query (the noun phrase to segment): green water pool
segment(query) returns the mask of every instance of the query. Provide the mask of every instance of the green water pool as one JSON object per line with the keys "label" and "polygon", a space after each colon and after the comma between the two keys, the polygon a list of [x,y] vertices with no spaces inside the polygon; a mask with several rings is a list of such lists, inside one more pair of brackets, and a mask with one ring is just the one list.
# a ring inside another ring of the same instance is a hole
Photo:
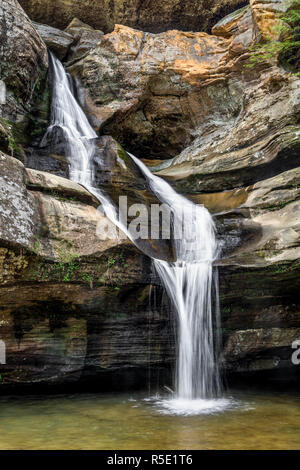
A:
{"label": "green water pool", "polygon": [[115,450],[226,449],[300,449],[300,393],[231,391],[217,406],[199,408],[196,415],[183,415],[177,407],[158,397],[149,397],[146,393],[120,394],[91,394],[15,397],[0,397],[0,449],[98,449]]}

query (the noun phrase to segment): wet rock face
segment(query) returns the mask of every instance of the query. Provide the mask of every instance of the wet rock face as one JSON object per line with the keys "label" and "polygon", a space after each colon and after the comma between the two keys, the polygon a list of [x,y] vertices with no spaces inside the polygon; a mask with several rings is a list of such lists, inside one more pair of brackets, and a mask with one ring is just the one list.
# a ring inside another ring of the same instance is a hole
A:
{"label": "wet rock face", "polygon": [[[88,285],[52,284],[51,286],[39,283],[18,288],[18,294],[13,286],[1,290],[1,337],[6,343],[6,365],[0,365],[2,380],[0,386],[1,392],[8,388],[17,390],[27,385],[35,388],[42,385],[55,387],[72,385],[74,391],[83,381],[93,382],[102,390],[120,389],[128,376],[132,377],[134,383],[128,384],[124,383],[124,387],[132,388],[136,383],[140,387],[146,386],[149,375],[156,375],[158,370],[168,369],[174,360],[174,342],[172,324],[168,304],[161,309],[156,305],[149,303],[150,293],[149,286],[137,283],[116,290],[112,287],[95,287],[91,290]],[[156,297],[161,302],[161,291],[157,290]],[[142,380],[143,371],[148,372]],[[115,377],[122,378],[121,383]],[[162,386],[166,383],[164,378]]]}
{"label": "wet rock face", "polygon": [[219,261],[220,297],[224,346],[223,359],[226,370],[231,373],[262,373],[268,371],[279,378],[283,376],[285,371],[290,371],[291,377],[297,375],[297,369],[291,360],[293,352],[292,343],[299,339],[300,325],[299,264],[300,248],[299,225],[299,181],[300,169],[296,168],[282,173],[245,188],[239,188],[223,193],[200,194],[191,198],[196,202],[204,203],[215,215],[219,241],[222,245],[222,256]]}
{"label": "wet rock face", "polygon": [[46,48],[29,19],[16,0],[3,0],[1,3],[0,15],[1,33],[1,67],[0,71],[1,79],[5,81],[7,88],[15,92],[15,97],[21,99],[21,102],[24,106],[30,98],[34,87],[39,78],[41,71],[47,67],[47,53]]}
{"label": "wet rock face", "polygon": [[[272,374],[271,376],[280,380],[286,373],[290,373],[290,378],[298,376],[298,367],[292,361],[292,356],[294,352],[293,343],[300,338],[300,300],[298,287],[299,283],[299,260],[288,261],[267,266],[223,266],[219,268],[220,278],[220,284],[223,338],[223,362],[228,372],[236,374],[255,374],[259,372]],[[266,382],[266,374],[262,379]]]}
{"label": "wet rock face", "polygon": [[88,0],[82,1],[70,0],[56,0],[54,4],[51,0],[19,0],[22,6],[33,20],[63,29],[75,16],[84,22],[107,33],[113,30],[116,23],[155,33],[172,29],[177,29],[189,31],[208,31],[222,17],[240,7],[246,5],[248,1],[238,0],[216,0],[212,1],[194,0],[185,1],[181,0],[172,1],[168,0],[151,0],[145,3],[134,0],[116,0],[112,2],[107,0]]}
{"label": "wet rock face", "polygon": [[[41,120],[46,117],[41,115],[46,113],[46,102],[45,95],[47,91],[46,78],[48,66],[48,57],[46,47],[29,19],[16,0],[2,0],[0,7],[0,79],[5,86],[6,92],[4,99],[0,103],[0,137],[0,149],[7,151],[12,154],[18,154],[19,158],[24,158],[24,152],[21,147],[29,141],[30,124],[35,120],[35,127],[41,126]],[[42,102],[45,106],[42,113]]]}
{"label": "wet rock face", "polygon": [[173,320],[170,320],[170,306],[152,269],[150,258],[143,256],[127,238],[106,239],[102,231],[105,226],[105,216],[97,210],[98,204],[94,197],[78,184],[49,173],[26,169],[18,160],[1,153],[0,158],[1,183],[0,188],[0,322],[1,340],[5,341],[7,363],[0,366],[2,379],[0,385],[1,391],[26,385],[59,385],[104,379],[98,386],[103,389],[108,388],[116,375],[130,378],[135,382],[143,370],[168,368],[174,359]]}
{"label": "wet rock face", "polygon": [[[94,157],[94,185],[106,193],[117,209],[119,216],[119,220],[124,220],[133,236],[136,236],[135,226],[131,228],[131,224],[134,224],[138,216],[140,221],[138,231],[144,233],[143,237],[135,238],[137,247],[144,253],[151,257],[169,261],[174,261],[174,255],[171,240],[164,240],[161,236],[157,239],[152,237],[153,225],[153,220],[151,219],[152,209],[152,205],[161,206],[161,202],[153,193],[146,179],[138,167],[130,157],[118,143],[108,136],[103,136],[98,139],[96,150]],[[156,220],[158,233],[161,233],[162,224]],[[124,208],[121,198],[125,197]],[[143,209],[147,212],[141,212],[141,204]]]}

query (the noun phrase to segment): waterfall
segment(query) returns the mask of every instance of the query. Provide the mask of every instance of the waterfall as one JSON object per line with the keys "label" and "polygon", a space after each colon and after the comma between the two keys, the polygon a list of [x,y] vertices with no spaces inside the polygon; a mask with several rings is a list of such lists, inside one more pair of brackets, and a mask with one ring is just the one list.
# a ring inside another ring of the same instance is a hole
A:
{"label": "waterfall", "polygon": [[[179,331],[179,338],[176,383],[176,391],[177,397],[186,399],[207,398],[219,396],[221,389],[220,376],[217,357],[218,353],[218,335],[214,334],[212,289],[213,291],[213,262],[217,255],[218,250],[213,219],[207,209],[190,201],[177,193],[166,181],[152,174],[148,168],[138,159],[130,154],[132,158],[139,167],[147,180],[150,188],[160,201],[168,205],[171,209],[173,217],[173,226],[175,234],[174,245],[177,262],[171,263],[157,259],[153,260],[157,272],[165,287],[178,315]],[[216,298],[215,305],[216,315],[215,328],[216,334],[219,329],[218,303]]]}
{"label": "waterfall", "polygon": [[[203,206],[197,205],[175,192],[167,182],[151,173],[147,167],[137,158],[129,154],[144,175],[149,187],[159,200],[170,208],[172,215],[174,248],[176,255],[176,262],[171,263],[157,259],[153,259],[154,266],[173,304],[178,316],[178,354],[176,370],[176,398],[185,400],[210,399],[219,396],[221,388],[218,360],[218,308],[216,300],[217,291],[213,297],[214,278],[213,273],[213,262],[217,256],[218,247],[216,239],[214,223],[210,214]],[[120,225],[116,209],[109,199],[94,183],[93,159],[97,135],[89,123],[84,113],[74,97],[71,80],[59,60],[50,53],[52,73],[52,96],[51,123],[44,138],[44,142],[53,139],[63,139],[70,168],[70,179],[84,186],[99,199],[108,218],[124,231],[131,238],[126,227]]]}
{"label": "waterfall", "polygon": [[113,203],[105,195],[100,189],[94,186],[94,176],[93,159],[95,151],[95,143],[98,136],[91,126],[86,116],[75,98],[74,94],[72,78],[66,72],[60,61],[51,52],[49,53],[52,81],[51,122],[41,142],[41,146],[45,146],[48,142],[59,143],[63,142],[66,155],[68,159],[69,167],[69,175],[71,180],[82,185],[98,199],[102,206],[107,217],[117,226],[126,233],[126,228],[119,220],[118,213]]}

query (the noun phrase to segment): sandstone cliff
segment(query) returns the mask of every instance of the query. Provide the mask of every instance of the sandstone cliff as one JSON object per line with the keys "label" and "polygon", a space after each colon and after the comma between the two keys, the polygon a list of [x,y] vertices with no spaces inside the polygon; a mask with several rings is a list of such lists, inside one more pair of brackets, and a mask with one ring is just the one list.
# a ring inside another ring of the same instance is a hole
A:
{"label": "sandstone cliff", "polygon": [[159,32],[174,28],[189,31],[208,31],[212,25],[225,15],[246,4],[246,0],[218,0],[214,1],[192,0],[187,1],[181,0],[152,0],[145,2],[134,0],[78,0],[54,0],[21,0],[20,3],[27,13],[36,21],[57,27],[64,28],[75,17],[97,29],[109,32],[113,30],[116,23],[127,25],[146,31]]}
{"label": "sandstone cliff", "polygon": [[4,99],[0,104],[0,148],[22,155],[21,145],[27,141],[26,133],[30,132],[32,121],[36,120],[34,126],[38,126],[37,119],[43,120],[42,113],[39,117],[38,109],[41,101],[45,101],[47,90],[46,76],[48,65],[48,59],[47,50],[45,45],[34,28],[31,22],[16,0],[7,0],[0,3],[0,79],[6,91]]}
{"label": "sandstone cliff", "polygon": [[[203,204],[214,214],[222,247],[222,258],[218,261],[224,350],[224,367],[231,372],[248,374],[254,372],[297,375],[297,367],[291,364],[292,342],[300,337],[299,280],[299,221],[300,79],[277,64],[263,63],[252,69],[247,67],[250,46],[269,31],[283,6],[281,1],[260,2],[252,0],[250,6],[231,14],[214,25],[212,34],[171,30],[155,34],[128,27],[133,26],[150,31],[162,31],[174,26],[186,30],[183,4],[180,26],[171,16],[168,23],[162,7],[160,24],[150,15],[146,26],[142,9],[138,21],[126,4],[127,21],[124,16],[104,15],[99,23],[92,20],[96,15],[86,9],[86,16],[63,2],[55,3],[23,1],[23,5],[36,21],[63,27],[75,16],[79,16],[63,31],[39,25],[33,27],[16,2],[6,0],[3,6],[13,8],[13,32],[23,25],[32,48],[27,47],[22,76],[14,89],[8,76],[0,77],[13,92],[1,112],[13,122],[17,121],[15,96],[22,95],[21,121],[33,111],[42,127],[25,141],[22,136],[22,151],[13,153],[10,135],[1,144],[0,234],[1,298],[0,322],[2,335],[8,345],[8,364],[1,369],[3,384],[62,383],[102,377],[103,388],[123,371],[132,379],[147,370],[167,370],[174,361],[174,321],[169,304],[147,257],[126,240],[103,241],[97,234],[98,223],[105,217],[98,211],[95,199],[81,187],[69,181],[66,157],[57,149],[39,148],[40,136],[47,120],[48,98],[41,92],[33,99],[36,80],[46,75],[47,63],[44,42],[61,57],[78,85],[78,97],[99,135],[99,158],[106,163],[105,172],[99,175],[98,184],[115,197],[124,192],[131,198],[150,202],[147,189],[135,170],[127,165],[125,151],[121,165],[115,140],[141,158],[159,175],[171,182],[177,190],[196,202]],[[206,4],[212,16],[196,17],[188,29],[205,29],[222,12],[215,1],[216,10]],[[2,51],[8,51],[17,43],[18,34],[4,38]],[[20,67],[6,52],[3,59],[8,67]],[[90,26],[109,31],[106,35]],[[23,126],[21,136],[28,135]],[[16,132],[13,138],[19,144]]]}

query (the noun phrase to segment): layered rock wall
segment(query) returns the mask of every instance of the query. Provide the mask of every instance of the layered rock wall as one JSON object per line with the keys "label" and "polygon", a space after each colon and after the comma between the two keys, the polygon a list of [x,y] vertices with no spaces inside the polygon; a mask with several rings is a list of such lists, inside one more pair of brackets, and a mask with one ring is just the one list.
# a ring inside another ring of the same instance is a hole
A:
{"label": "layered rock wall", "polygon": [[[1,111],[16,123],[37,106],[33,98],[36,85],[48,68],[44,42],[63,59],[77,86],[78,98],[100,136],[95,159],[97,182],[115,200],[123,193],[132,201],[153,202],[149,189],[124,151],[113,138],[145,161],[155,173],[169,181],[180,193],[205,206],[214,214],[222,251],[218,262],[223,338],[223,366],[231,373],[250,375],[259,371],[265,381],[268,373],[279,378],[286,374],[297,379],[298,369],[291,361],[293,341],[300,339],[299,258],[299,231],[300,79],[272,60],[249,69],[250,46],[267,35],[285,6],[281,1],[251,1],[250,6],[231,14],[214,25],[213,34],[172,30],[151,34],[177,25],[171,17],[167,27],[162,7],[161,23],[154,25],[150,14],[147,33],[128,26],[144,27],[142,8],[139,23],[128,6],[121,11],[131,12],[131,21],[111,15],[109,24],[91,21],[86,17],[64,3],[30,2],[22,2],[29,11],[38,4],[43,6],[32,17],[63,28],[75,16],[65,32],[38,25],[42,40],[16,2],[6,0],[0,13],[15,34],[4,36],[1,52],[7,73],[15,69],[17,76],[4,77],[10,97]],[[24,153],[13,152],[9,123],[2,121],[3,135],[0,158],[0,314],[1,338],[7,343],[7,364],[0,366],[2,390],[11,385],[76,383],[94,379],[107,388],[127,377],[125,384],[145,383],[155,370],[161,374],[160,386],[169,381],[164,374],[175,362],[174,318],[170,305],[151,266],[151,260],[125,238],[103,240],[99,231],[105,221],[96,201],[84,188],[67,180],[67,157],[58,149],[40,148],[39,131]],[[27,42],[27,48],[18,38],[21,23]],[[167,253],[166,246],[158,245],[159,253]],[[18,57],[14,59],[14,48],[20,43]],[[186,16],[182,15],[180,29],[184,29]],[[221,10],[210,9],[215,19]],[[105,35],[91,25],[111,32]],[[63,6],[64,15],[56,15]],[[204,20],[195,16],[197,24]]]}
{"label": "layered rock wall", "polygon": [[245,0],[218,0],[214,1],[192,0],[187,1],[181,0],[152,0],[145,2],[134,0],[78,0],[58,0],[54,2],[50,0],[21,0],[20,3],[26,12],[36,21],[64,29],[70,21],[75,17],[88,24],[107,33],[113,30],[116,23],[122,24],[146,31],[159,32],[174,28],[189,31],[209,31],[210,27],[222,17],[247,3]]}

